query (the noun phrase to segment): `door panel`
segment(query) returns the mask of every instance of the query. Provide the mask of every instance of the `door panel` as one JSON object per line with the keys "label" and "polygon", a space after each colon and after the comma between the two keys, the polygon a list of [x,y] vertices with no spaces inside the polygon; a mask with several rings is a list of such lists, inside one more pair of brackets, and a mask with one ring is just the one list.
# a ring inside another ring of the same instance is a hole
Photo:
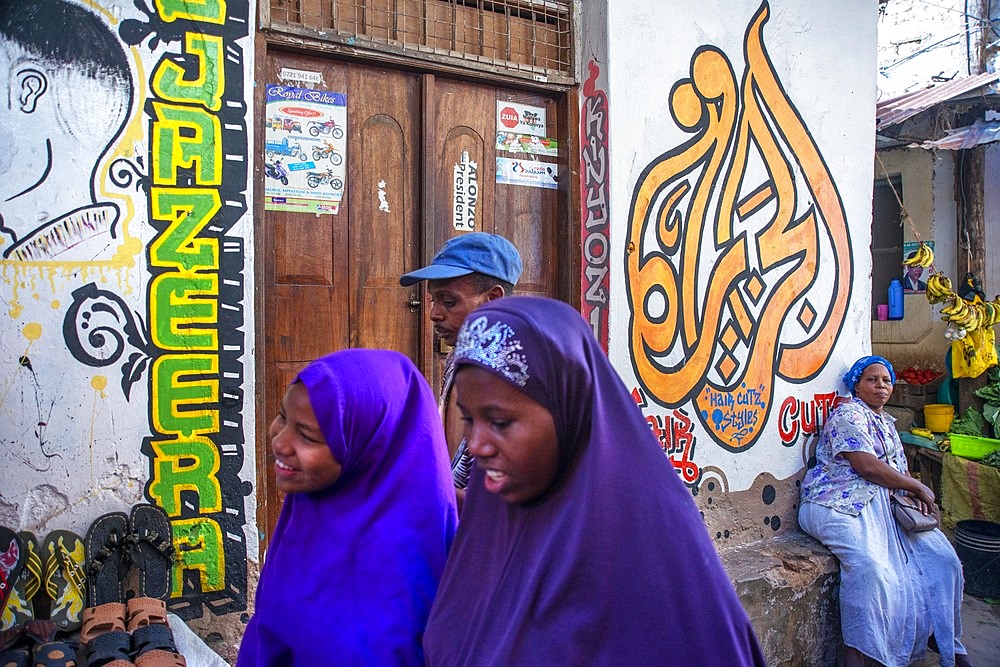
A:
{"label": "door panel", "polygon": [[[496,184],[496,107],[498,99],[546,107],[548,136],[557,137],[560,103],[554,98],[400,70],[269,50],[258,73],[258,86],[277,82],[281,67],[320,73],[324,90],[347,94],[347,175],[338,215],[316,215],[258,210],[260,237],[257,241],[262,311],[258,318],[264,375],[257,383],[258,522],[266,538],[276,523],[282,499],[274,484],[273,459],[267,440],[267,427],[274,418],[287,385],[309,361],[332,351],[349,347],[390,348],[408,355],[425,373],[435,389],[440,387],[443,350],[430,346],[429,303],[423,286],[399,287],[398,276],[424,265],[443,242],[459,233],[452,224],[454,169],[465,151],[478,166],[477,230],[499,233],[512,240],[521,251],[526,268],[516,292],[559,296],[558,274],[560,206],[570,196],[564,183],[559,190]],[[265,110],[258,109],[257,142],[263,142]],[[502,156],[556,162],[555,158],[506,153]]]}
{"label": "door panel", "polygon": [[349,75],[351,91],[366,91],[348,99],[351,200],[351,217],[352,296],[351,341],[353,346],[396,349],[407,354],[420,365],[421,314],[419,309],[409,307],[410,297],[416,290],[400,288],[399,276],[419,266],[420,254],[418,225],[420,208],[418,152],[421,144],[420,123],[420,81],[417,76],[392,70],[352,66]]}

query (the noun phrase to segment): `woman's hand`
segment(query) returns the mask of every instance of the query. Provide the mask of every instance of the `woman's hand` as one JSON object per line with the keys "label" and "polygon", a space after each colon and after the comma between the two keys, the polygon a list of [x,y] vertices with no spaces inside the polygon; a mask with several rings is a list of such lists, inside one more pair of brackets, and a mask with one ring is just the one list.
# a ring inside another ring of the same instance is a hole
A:
{"label": "woman's hand", "polygon": [[925,515],[935,515],[937,511],[934,492],[928,487],[917,480],[913,480],[915,487],[908,490],[908,494],[915,500],[920,511]]}

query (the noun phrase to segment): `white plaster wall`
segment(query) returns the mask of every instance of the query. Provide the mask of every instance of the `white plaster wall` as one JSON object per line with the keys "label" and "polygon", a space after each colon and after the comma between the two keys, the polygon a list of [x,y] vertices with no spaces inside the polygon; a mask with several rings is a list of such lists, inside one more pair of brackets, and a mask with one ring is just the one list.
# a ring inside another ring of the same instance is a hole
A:
{"label": "white plaster wall", "polygon": [[[943,0],[931,2],[927,0],[890,0],[885,6],[885,13],[878,18],[879,99],[888,99],[910,91],[925,88],[933,84],[935,77],[946,80],[978,73],[978,51],[982,36],[979,23],[973,19],[967,20],[965,15],[966,9],[974,17],[979,15],[982,3],[977,0]],[[968,55],[970,46],[973,55],[970,65]]]}
{"label": "white plaster wall", "polygon": [[[817,394],[839,390],[839,379],[846,366],[870,349],[870,231],[873,172],[876,41],[876,6],[866,0],[839,3],[771,2],[771,16],[764,28],[764,44],[780,82],[821,155],[843,203],[853,251],[853,291],[838,341],[822,368],[808,381],[795,385],[776,379],[774,398],[762,435],[751,448],[734,452],[709,438],[700,424],[696,424],[694,458],[703,470],[722,470],[729,490],[747,490],[764,471],[779,479],[789,477],[804,467],[809,454],[808,438],[784,445],[776,435],[778,404],[788,397],[808,402]],[[637,0],[609,5],[607,15],[611,169],[611,269],[610,358],[630,388],[637,386],[631,356],[624,265],[629,212],[633,191],[645,167],[659,155],[677,147],[691,137],[676,127],[669,112],[669,93],[676,82],[689,76],[690,59],[698,48],[711,45],[726,53],[738,78],[744,73],[743,37],[760,2],[672,2],[668,6],[654,0]],[[823,240],[811,297],[818,304],[836,278],[829,262],[830,240]],[[810,194],[800,181],[796,196],[799,213],[811,203]],[[646,407],[647,415],[678,407],[695,416],[692,404]],[[763,177],[759,161],[749,168],[748,182]],[[704,256],[701,275],[706,276],[713,260],[710,253]],[[683,350],[671,357],[671,362],[685,363]],[[708,286],[699,283],[698,294],[703,294]],[[789,327],[788,343],[796,336]]]}
{"label": "white plaster wall", "polygon": [[[214,509],[214,517],[246,517],[220,531],[227,544],[244,544],[247,557],[257,560],[256,502],[248,487],[254,482],[254,355],[252,179],[253,3],[244,17],[238,3],[230,6],[224,24],[181,16],[168,25],[181,36],[156,32],[169,26],[121,0],[69,0],[69,4],[97,17],[119,43],[131,80],[131,103],[122,129],[100,161],[88,140],[117,120],[108,109],[124,92],[99,70],[94,85],[66,74],[70,69],[37,56],[17,55],[47,76],[47,86],[34,109],[4,110],[0,125],[0,213],[6,226],[25,239],[33,228],[57,220],[72,208],[87,204],[114,204],[120,213],[116,227],[81,241],[76,235],[59,254],[0,258],[0,454],[0,525],[34,531],[41,540],[52,529],[68,529],[83,535],[97,516],[151,500],[143,488],[151,478],[151,452],[142,452],[143,439],[158,436],[151,428],[150,360],[165,349],[149,354],[152,274],[147,262],[150,244],[166,225],[154,226],[146,215],[152,176],[150,115],[146,103],[156,97],[149,79],[166,60],[200,62],[190,51],[183,57],[185,35],[204,32],[221,40],[220,59],[229,77],[221,107],[205,111],[220,118],[222,174],[247,176],[243,191],[218,185],[229,228],[203,229],[201,235],[243,240],[241,249],[219,242],[219,279],[218,318],[226,318],[217,356],[229,355],[235,365],[219,370],[220,402],[238,406],[239,418],[220,427],[243,433],[243,454],[227,487],[230,505]],[[18,99],[16,68],[10,64],[13,42],[0,34],[0,85],[5,99]],[[83,308],[76,320],[66,324],[75,302],[74,292],[91,286],[102,294],[93,302],[111,309]],[[220,596],[247,586],[243,555],[225,575]],[[204,185],[166,174],[154,185],[188,191]],[[128,22],[141,31],[139,43],[129,46],[120,30]],[[220,458],[241,456],[236,444],[218,441]],[[46,139],[53,145],[50,170],[34,159],[45,154]],[[8,254],[17,238],[0,233],[0,253]],[[54,29],[52,40],[73,44],[73,32]],[[38,183],[28,196],[14,197],[24,180]],[[83,362],[71,350],[80,346],[99,361]],[[197,15],[212,3],[195,3],[182,10]],[[185,617],[201,614],[197,594]],[[182,456],[174,462],[180,469],[191,463]],[[125,391],[121,378],[136,372]],[[12,0],[27,7],[40,0]],[[186,519],[197,508],[187,502]],[[101,95],[91,86],[107,86]],[[121,168],[128,178],[113,176]],[[140,363],[129,365],[133,352]]]}

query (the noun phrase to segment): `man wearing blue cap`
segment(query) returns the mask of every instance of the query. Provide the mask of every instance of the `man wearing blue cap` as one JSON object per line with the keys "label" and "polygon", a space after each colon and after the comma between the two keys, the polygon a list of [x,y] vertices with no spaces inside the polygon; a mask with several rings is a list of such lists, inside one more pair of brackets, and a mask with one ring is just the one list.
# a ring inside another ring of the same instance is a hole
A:
{"label": "man wearing blue cap", "polygon": [[[511,242],[501,236],[480,232],[470,232],[454,237],[445,242],[432,259],[429,265],[401,276],[399,281],[402,286],[410,286],[425,280],[432,302],[430,313],[435,335],[450,346],[454,346],[459,329],[468,314],[484,303],[511,294],[522,272],[522,262],[517,249]],[[461,418],[451,391],[454,369],[450,351],[445,361],[444,378],[440,401],[459,507],[463,502],[472,460],[466,449]]]}

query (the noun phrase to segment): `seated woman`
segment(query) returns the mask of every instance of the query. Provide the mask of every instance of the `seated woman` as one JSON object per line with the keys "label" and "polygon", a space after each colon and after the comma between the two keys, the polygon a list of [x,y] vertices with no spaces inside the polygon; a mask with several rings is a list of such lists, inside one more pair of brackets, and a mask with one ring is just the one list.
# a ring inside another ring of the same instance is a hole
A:
{"label": "seated woman", "polygon": [[421,638],[457,523],[454,494],[442,426],[434,397],[422,375],[405,356],[392,351],[351,349],[334,353],[310,363],[289,386],[269,431],[277,487],[287,494],[268,549],[257,589],[255,610],[241,645],[237,665],[423,665]]}
{"label": "seated woman", "polygon": [[538,297],[507,297],[479,307],[463,323],[455,349],[457,403],[466,424],[467,447],[476,459],[456,539],[423,642],[429,665],[759,665],[765,664],[752,628],[710,540],[690,492],[683,485],[632,398],[582,317],[565,303]]}
{"label": "seated woman", "polygon": [[866,656],[890,667],[906,665],[924,655],[931,634],[940,652],[940,665],[971,665],[961,641],[962,568],[954,550],[940,529],[909,534],[898,527],[890,509],[890,493],[903,493],[915,498],[924,513],[935,511],[933,490],[908,475],[904,452],[892,416],[882,410],[892,393],[895,377],[891,364],[881,357],[869,356],[858,360],[843,378],[854,399],[834,409],[826,423],[816,449],[816,465],[807,472],[801,490],[800,527],[830,549],[841,563],[840,603],[846,667],[862,666]]}

